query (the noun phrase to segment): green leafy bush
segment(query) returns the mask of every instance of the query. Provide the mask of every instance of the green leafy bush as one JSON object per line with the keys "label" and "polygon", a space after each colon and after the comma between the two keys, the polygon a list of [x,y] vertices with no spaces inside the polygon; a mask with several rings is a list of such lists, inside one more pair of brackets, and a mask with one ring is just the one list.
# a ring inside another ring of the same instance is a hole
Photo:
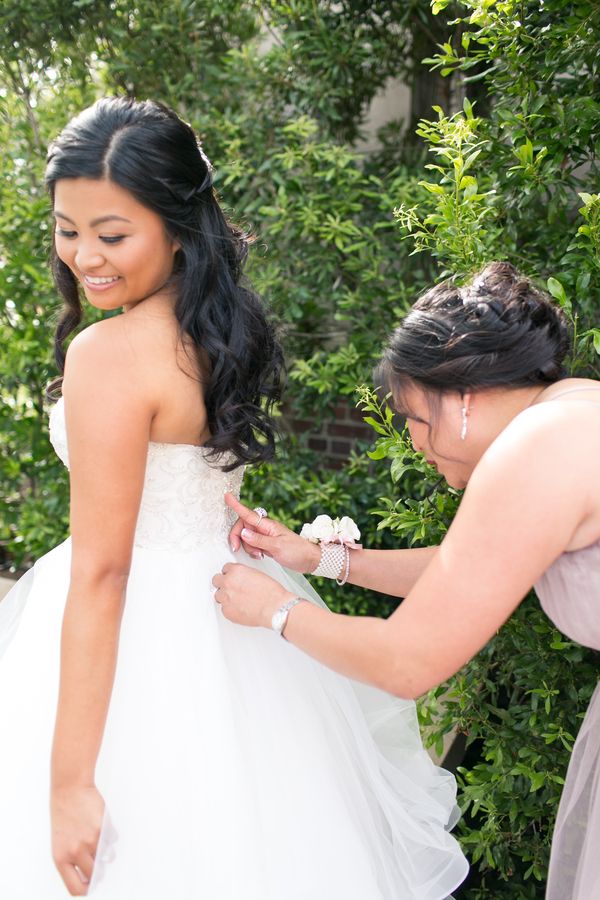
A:
{"label": "green leafy bush", "polygon": [[[249,273],[279,317],[291,365],[285,415],[319,420],[340,395],[352,396],[356,383],[369,383],[384,337],[423,287],[453,271],[462,277],[490,258],[507,258],[549,290],[572,320],[573,334],[572,371],[598,375],[600,283],[600,200],[597,192],[600,149],[600,88],[597,55],[600,9],[593,0],[501,0],[435,1],[404,4],[295,0],[285,4],[210,0],[65,3],[5,1],[0,10],[0,291],[0,481],[5,502],[0,523],[0,546],[13,566],[26,565],[66,535],[67,477],[48,446],[42,388],[54,374],[50,340],[59,305],[46,268],[49,209],[41,184],[45,145],[67,119],[101,93],[124,92],[169,102],[197,128],[217,169],[217,185],[227,209],[257,235]],[[461,897],[518,899],[542,897],[551,828],[571,743],[599,671],[594,657],[555,632],[531,596],[474,662],[419,704],[422,720],[437,745],[455,723],[469,742],[462,778],[460,835],[475,869]],[[374,449],[361,448],[341,471],[327,470],[299,439],[286,442],[279,463],[247,473],[244,496],[295,528],[321,511],[350,514],[358,521],[368,547],[437,542],[442,538],[459,501],[413,453],[389,411],[366,388],[361,397],[378,439]],[[368,103],[390,75],[402,75],[422,89],[428,65],[451,86],[424,115],[415,135],[390,122],[376,151],[360,154],[351,144],[362,132]],[[319,584],[332,607],[349,612],[388,614],[395,602],[356,588]]]}

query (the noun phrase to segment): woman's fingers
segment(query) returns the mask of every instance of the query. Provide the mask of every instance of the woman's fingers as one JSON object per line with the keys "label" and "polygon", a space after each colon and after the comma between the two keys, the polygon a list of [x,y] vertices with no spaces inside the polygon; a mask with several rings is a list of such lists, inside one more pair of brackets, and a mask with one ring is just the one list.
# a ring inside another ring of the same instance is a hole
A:
{"label": "woman's fingers", "polygon": [[102,825],[104,809],[104,801],[95,786],[70,785],[60,788],[53,788],[51,795],[52,833],[52,854],[57,868],[71,896],[87,896],[89,884],[91,880],[94,867],[94,858],[97,851]]}
{"label": "woman's fingers", "polygon": [[260,559],[265,555],[272,556],[272,544],[258,545],[253,541],[246,539],[246,534],[261,535],[273,538],[280,535],[283,526],[273,520],[264,517],[260,517],[254,509],[250,509],[240,502],[232,493],[228,492],[225,496],[225,501],[229,507],[235,511],[238,516],[237,521],[230,530],[229,539],[232,551],[237,552],[241,545],[247,553],[254,558]]}
{"label": "woman's fingers", "polygon": [[278,521],[268,517],[260,517],[256,511],[245,506],[232,494],[228,492],[224,495],[226,503],[239,517],[230,532],[230,546],[235,553],[242,546],[251,557],[259,559],[266,555],[283,565],[298,571],[312,571],[319,561],[311,565],[313,561],[312,547],[308,547],[306,541]]}
{"label": "woman's fingers", "polygon": [[236,563],[226,563],[221,572],[213,576],[212,583],[217,589],[215,593],[215,601],[220,604],[223,615],[232,622],[249,626],[270,626],[273,613],[289,595],[284,586],[271,577],[255,568]]}
{"label": "woman's fingers", "polygon": [[73,859],[68,862],[63,862],[57,866],[63,880],[69,891],[72,896],[86,896],[89,883],[91,880],[94,867],[94,857],[91,851],[82,847]]}
{"label": "woman's fingers", "polygon": [[229,540],[231,549],[235,553],[242,547],[247,554],[256,559],[262,559],[266,554],[261,550],[255,549],[247,542],[242,539],[242,532],[254,529],[249,529],[242,519],[238,519],[230,532]]}
{"label": "woman's fingers", "polygon": [[238,516],[246,525],[256,525],[259,519],[258,515],[254,510],[247,507],[238,500],[231,492],[226,492],[224,498],[226,503]]}
{"label": "woman's fingers", "polygon": [[68,890],[71,896],[81,897],[87,895],[88,884],[81,875],[76,866],[70,863],[64,863],[57,867],[60,875]]}
{"label": "woman's fingers", "polygon": [[237,552],[242,545],[246,552],[255,558],[261,558],[260,553],[245,545],[241,538],[241,533],[244,528],[251,527],[251,523],[258,524],[258,514],[241,503],[237,499],[232,493],[228,492],[225,495],[225,502],[238,516],[237,520],[230,531],[229,540],[232,551]]}
{"label": "woman's fingers", "polygon": [[90,882],[94,867],[94,857],[90,850],[82,849],[78,855],[76,862],[77,869],[79,870],[86,882]]}
{"label": "woman's fingers", "polygon": [[237,552],[240,548],[241,544],[240,534],[245,525],[243,518],[238,518],[230,531],[229,538],[230,545],[233,552]]}
{"label": "woman's fingers", "polygon": [[[274,520],[267,517],[261,516],[253,509],[249,509],[237,500],[234,495],[228,492],[224,496],[226,504],[235,511],[239,518],[232,530],[236,529],[236,534],[243,528],[250,528],[261,533],[261,534],[275,536],[286,528]],[[242,524],[240,529],[239,525],[240,520]]]}
{"label": "woman's fingers", "polygon": [[244,527],[241,532],[241,536],[244,542],[244,545],[248,545],[248,551],[252,556],[257,550],[264,552],[270,551],[271,555],[274,551],[276,538],[261,534],[251,529]]}
{"label": "woman's fingers", "polygon": [[243,525],[239,533],[241,538],[241,542],[244,549],[250,556],[257,559],[261,559],[266,556],[273,558],[279,545],[277,541],[280,536],[276,529],[276,523],[264,519],[263,530],[262,534],[254,528]]}
{"label": "woman's fingers", "polygon": [[223,573],[219,571],[212,579],[212,584],[217,590],[223,586]]}

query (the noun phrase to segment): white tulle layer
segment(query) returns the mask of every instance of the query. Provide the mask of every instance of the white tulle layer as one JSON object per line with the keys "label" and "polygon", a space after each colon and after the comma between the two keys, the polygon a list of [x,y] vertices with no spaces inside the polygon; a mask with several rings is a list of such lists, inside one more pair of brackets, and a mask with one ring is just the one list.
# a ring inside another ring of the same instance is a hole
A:
{"label": "white tulle layer", "polygon": [[[97,772],[97,784],[107,804],[90,896],[99,900],[410,900],[440,900],[447,897],[466,875],[467,864],[455,840],[446,830],[456,818],[454,779],[433,765],[421,747],[413,704],[353,683],[319,665],[270,631],[238,627],[226,621],[214,601],[210,577],[233,557],[221,543],[192,552],[135,550],[122,624],[117,671]],[[38,561],[0,604],[0,897],[4,900],[65,900],[69,896],[54,868],[50,852],[48,799],[50,749],[57,697],[60,632],[70,568],[70,541],[65,542]],[[244,560],[285,581],[290,575],[270,561],[255,563]],[[289,587],[316,600],[306,580],[288,580]]]}

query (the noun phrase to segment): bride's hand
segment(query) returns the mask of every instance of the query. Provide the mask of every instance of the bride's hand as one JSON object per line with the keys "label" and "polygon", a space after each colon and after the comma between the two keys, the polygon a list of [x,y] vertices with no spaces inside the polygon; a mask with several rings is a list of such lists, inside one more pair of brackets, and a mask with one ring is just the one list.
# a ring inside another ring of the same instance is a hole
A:
{"label": "bride's hand", "polygon": [[104,801],[94,785],[71,785],[59,788],[53,788],[51,794],[52,839],[52,853],[55,864],[71,896],[86,896],[94,865],[94,861],[101,830],[104,808]]}
{"label": "bride's hand", "polygon": [[320,560],[320,547],[295,533],[282,524],[270,518],[264,518],[258,521],[257,513],[240,503],[233,494],[227,493],[224,498],[228,506],[235,511],[239,518],[230,531],[230,544],[235,553],[243,545],[245,550],[253,557],[259,557],[261,552],[270,557],[286,568],[302,573],[312,572],[318,565]]}

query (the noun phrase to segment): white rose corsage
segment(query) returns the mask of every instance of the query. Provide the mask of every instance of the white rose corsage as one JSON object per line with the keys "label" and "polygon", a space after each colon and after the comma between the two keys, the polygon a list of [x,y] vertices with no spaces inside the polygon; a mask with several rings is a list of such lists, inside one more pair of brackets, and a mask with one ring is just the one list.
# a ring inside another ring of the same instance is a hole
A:
{"label": "white rose corsage", "polygon": [[321,545],[321,556],[319,564],[312,574],[336,579],[338,585],[343,585],[348,578],[350,563],[350,549],[361,549],[362,545],[356,542],[360,539],[360,531],[354,521],[349,516],[333,519],[327,515],[318,515],[312,523],[305,523],[301,529],[300,536],[310,541]]}

